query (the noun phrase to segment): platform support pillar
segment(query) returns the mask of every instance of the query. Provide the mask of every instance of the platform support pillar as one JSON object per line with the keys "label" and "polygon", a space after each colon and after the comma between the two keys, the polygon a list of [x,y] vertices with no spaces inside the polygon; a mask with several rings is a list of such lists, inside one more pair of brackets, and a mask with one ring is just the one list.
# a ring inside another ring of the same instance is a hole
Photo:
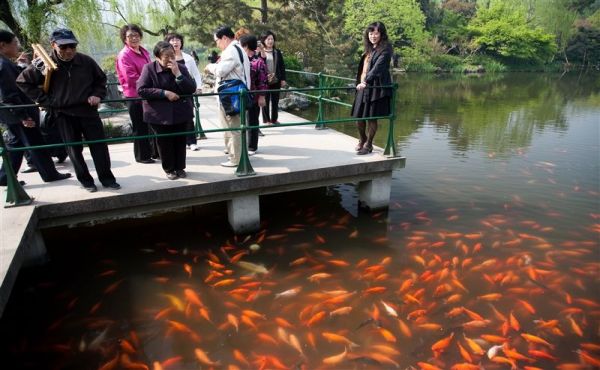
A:
{"label": "platform support pillar", "polygon": [[260,226],[260,212],[259,195],[246,195],[244,196],[240,196],[227,201],[228,219],[231,226],[235,233],[238,234],[253,232],[259,230]]}
{"label": "platform support pillar", "polygon": [[374,178],[370,180],[360,182],[358,187],[359,197],[359,207],[367,208],[371,210],[377,210],[389,208],[392,175],[391,172],[386,175]]}

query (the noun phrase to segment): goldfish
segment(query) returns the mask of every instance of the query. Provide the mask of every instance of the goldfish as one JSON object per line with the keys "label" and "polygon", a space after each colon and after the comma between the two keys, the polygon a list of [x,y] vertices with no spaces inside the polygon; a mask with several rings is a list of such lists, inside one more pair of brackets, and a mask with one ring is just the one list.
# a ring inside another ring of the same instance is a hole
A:
{"label": "goldfish", "polygon": [[265,266],[244,261],[239,261],[238,260],[237,265],[245,269],[254,273],[261,274],[268,274],[269,272],[265,267]]}
{"label": "goldfish", "polygon": [[526,333],[522,333],[520,334],[527,342],[534,343],[544,345],[549,347],[550,348],[554,348],[554,346],[542,338]]}
{"label": "goldfish", "polygon": [[302,347],[298,339],[294,334],[290,334],[289,338],[289,342],[292,347],[297,351],[299,352],[302,357],[305,357]]}
{"label": "goldfish", "polygon": [[331,277],[332,275],[328,273],[316,273],[308,277],[308,279],[309,281],[319,283],[321,280],[326,279]]}
{"label": "goldfish", "polygon": [[397,341],[395,336],[388,330],[384,328],[380,327],[381,328],[378,328],[379,333],[383,336],[386,341],[395,343]]}
{"label": "goldfish", "polygon": [[275,299],[277,299],[283,297],[292,297],[297,295],[302,289],[303,288],[299,286],[276,294],[275,295]]}
{"label": "goldfish", "polygon": [[212,361],[205,352],[198,348],[197,347],[194,351],[195,355],[199,362],[205,365],[210,366],[219,366],[221,365],[220,361]]}
{"label": "goldfish", "polygon": [[352,311],[353,308],[350,306],[345,306],[347,307],[342,307],[334,310],[329,313],[330,317],[333,316],[347,315],[348,314]]}
{"label": "goldfish", "polygon": [[185,290],[184,288],[184,294],[186,298],[190,303],[200,307],[204,306],[204,305],[195,291],[191,290],[193,289],[186,288]]}
{"label": "goldfish", "polygon": [[360,346],[359,345],[351,341],[347,338],[341,335],[340,335],[333,333],[328,332],[324,332],[320,334],[330,342],[341,343],[346,345],[350,347],[351,348],[356,347]]}
{"label": "goldfish", "polygon": [[238,320],[235,316],[231,314],[227,314],[227,319],[230,324],[235,327],[236,331],[239,331],[239,324]]}
{"label": "goldfish", "polygon": [[479,355],[483,355],[485,352],[477,342],[472,339],[468,337],[463,333],[463,337],[469,348],[473,353]]}
{"label": "goldfish", "polygon": [[430,363],[421,362],[417,362],[417,364],[421,369],[422,370],[442,370],[442,369],[434,365],[428,364]]}
{"label": "goldfish", "polygon": [[431,350],[435,352],[443,352],[448,347],[452,340],[454,336],[454,332],[453,332],[447,337],[443,338],[435,343],[431,346]]}
{"label": "goldfish", "polygon": [[322,362],[327,365],[337,365],[346,359],[347,353],[347,349],[345,349],[342,353],[328,357],[324,358]]}
{"label": "goldfish", "polygon": [[306,325],[309,327],[310,327],[321,321],[325,318],[326,314],[326,312],[324,311],[320,311],[314,315],[307,321]]}
{"label": "goldfish", "polygon": [[225,280],[221,280],[211,286],[216,287],[227,286],[232,284],[237,280],[233,279],[223,279]]}
{"label": "goldfish", "polygon": [[385,310],[388,314],[389,315],[394,317],[398,317],[398,315],[395,309],[382,300],[380,301],[384,307]]}

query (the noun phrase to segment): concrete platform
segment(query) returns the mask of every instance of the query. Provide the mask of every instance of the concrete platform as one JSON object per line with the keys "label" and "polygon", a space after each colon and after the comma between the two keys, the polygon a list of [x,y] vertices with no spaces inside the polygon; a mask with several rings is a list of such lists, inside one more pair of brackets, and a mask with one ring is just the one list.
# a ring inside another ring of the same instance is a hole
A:
{"label": "concrete platform", "polygon": [[[332,130],[316,130],[311,126],[279,127],[275,126],[262,130],[266,136],[260,137],[258,153],[250,158],[256,176],[238,177],[234,174],[235,169],[219,166],[225,159],[222,133],[207,133],[208,140],[199,140],[200,151],[187,151],[187,179],[167,180],[159,162],[152,164],[135,163],[132,143],[110,145],[112,170],[123,189],[116,191],[103,190],[97,179],[88,149],[83,150],[87,163],[99,189],[97,193],[90,193],[81,188],[79,182],[74,178],[54,183],[43,183],[38,174],[19,174],[19,179],[26,181],[25,191],[35,199],[33,205],[13,208],[0,208],[0,316],[17,273],[24,261],[43,257],[43,242],[39,236],[39,228],[79,223],[97,220],[142,217],[153,212],[186,207],[227,200],[230,221],[235,232],[247,232],[258,226],[260,212],[258,208],[260,195],[352,182],[360,184],[360,199],[372,208],[386,208],[389,201],[392,169],[404,166],[404,158],[388,158],[382,155],[383,150],[377,147],[371,155],[357,156],[354,151],[356,139]],[[215,97],[200,98],[201,123],[205,130],[218,128]],[[279,118],[282,123],[301,122],[306,120],[282,111]],[[74,172],[68,159],[65,164],[56,166],[60,172]],[[5,188],[1,188],[0,195],[3,204],[5,197]]]}

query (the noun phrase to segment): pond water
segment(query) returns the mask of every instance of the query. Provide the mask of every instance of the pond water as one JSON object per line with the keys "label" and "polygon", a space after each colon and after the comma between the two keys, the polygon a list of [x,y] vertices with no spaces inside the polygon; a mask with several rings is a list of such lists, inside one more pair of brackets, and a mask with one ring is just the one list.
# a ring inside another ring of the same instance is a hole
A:
{"label": "pond water", "polygon": [[[62,228],[45,231],[50,263],[22,271],[0,324],[2,368],[11,369],[388,369],[511,369],[591,369],[600,366],[600,81],[599,75],[510,74],[472,78],[434,75],[399,77],[398,117],[395,128],[398,152],[407,158],[407,167],[394,172],[390,210],[376,213],[358,212],[356,187],[350,184],[261,198],[261,232],[236,237],[228,230],[223,203],[146,221],[137,220],[75,229]],[[328,108],[326,118],[344,117],[348,109]],[[384,146],[387,124],[382,121],[376,144]],[[355,129],[349,123],[336,129],[353,134]],[[315,113],[311,110],[301,113],[310,119]]]}

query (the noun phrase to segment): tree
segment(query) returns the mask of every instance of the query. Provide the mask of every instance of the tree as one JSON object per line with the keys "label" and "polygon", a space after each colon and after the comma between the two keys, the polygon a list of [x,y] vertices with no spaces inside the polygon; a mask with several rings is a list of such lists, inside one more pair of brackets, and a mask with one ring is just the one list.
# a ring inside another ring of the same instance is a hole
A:
{"label": "tree", "polygon": [[491,5],[489,9],[481,9],[469,25],[469,29],[473,36],[473,46],[482,51],[509,61],[542,63],[547,61],[555,55],[557,48],[553,35],[546,32],[527,21],[527,9],[508,5],[502,2],[496,2]]}
{"label": "tree", "polygon": [[99,29],[100,14],[95,0],[14,0],[12,1],[0,1],[0,19],[20,40],[24,46],[28,46],[32,43],[47,42],[47,35],[52,27],[61,24],[70,28],[77,33],[87,33],[92,29]]}

